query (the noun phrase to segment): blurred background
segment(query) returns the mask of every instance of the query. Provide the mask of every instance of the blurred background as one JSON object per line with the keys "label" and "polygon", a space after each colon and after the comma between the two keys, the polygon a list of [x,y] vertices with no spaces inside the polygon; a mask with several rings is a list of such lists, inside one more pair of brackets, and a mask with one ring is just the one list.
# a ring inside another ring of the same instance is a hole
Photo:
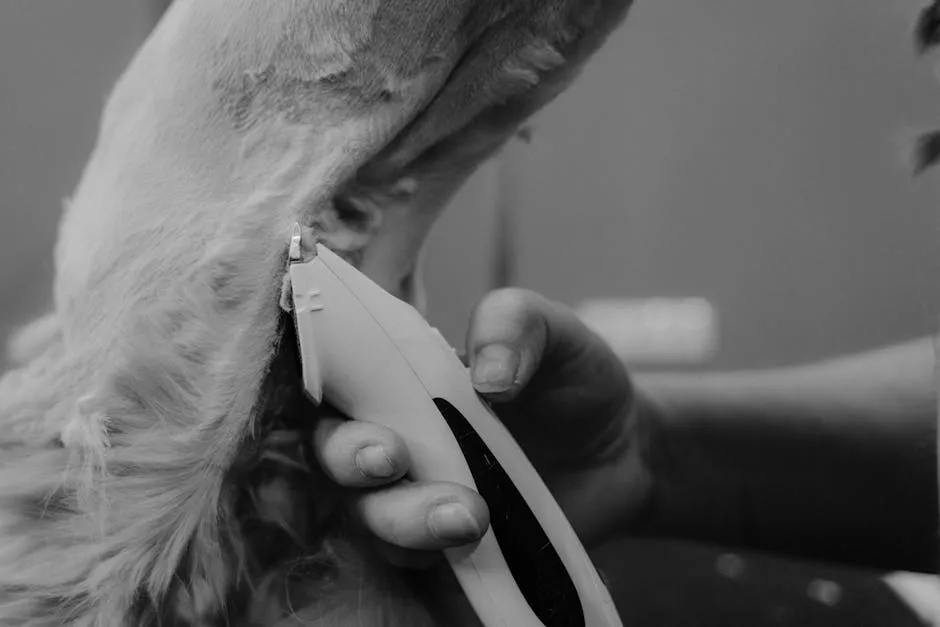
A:
{"label": "blurred background", "polygon": [[[936,308],[938,176],[913,180],[903,147],[915,131],[940,119],[940,86],[928,61],[916,58],[909,32],[919,3],[896,0],[642,0],[577,83],[533,121],[531,143],[518,142],[473,181],[438,225],[428,256],[431,314],[452,337],[461,339],[468,309],[490,283],[495,229],[511,211],[513,282],[577,306],[602,298],[608,307],[590,307],[591,321],[613,333],[610,316],[636,323],[612,337],[637,365],[719,368],[777,365],[865,348],[933,330]],[[637,306],[661,299],[652,320],[637,316]],[[703,299],[706,306],[681,306],[689,299]],[[639,342],[638,329],[657,341]]]}
{"label": "blurred background", "polygon": [[[425,260],[431,319],[454,344],[461,344],[468,313],[485,291],[506,283],[527,287],[572,305],[637,368],[721,369],[781,365],[859,350],[935,331],[939,177],[913,179],[904,144],[920,129],[940,123],[940,86],[928,61],[916,57],[910,32],[919,3],[905,0],[648,0],[637,2],[630,18],[570,90],[532,121],[530,141],[516,141],[469,182],[432,233]],[[1,0],[0,16],[0,337],[41,310],[49,300],[51,252],[63,199],[71,193],[94,143],[99,116],[108,90],[163,11],[165,0]],[[624,542],[599,554],[628,623],[647,625],[913,625],[873,574],[758,555],[730,555],[719,547]]]}

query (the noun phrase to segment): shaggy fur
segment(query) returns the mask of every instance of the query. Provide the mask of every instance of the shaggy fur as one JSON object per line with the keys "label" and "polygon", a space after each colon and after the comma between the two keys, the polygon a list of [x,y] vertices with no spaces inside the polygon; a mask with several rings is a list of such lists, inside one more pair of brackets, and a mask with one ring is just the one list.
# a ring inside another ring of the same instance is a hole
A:
{"label": "shaggy fur", "polygon": [[107,103],[96,148],[63,217],[56,254],[55,311],[21,333],[12,351],[19,363],[0,383],[0,624],[11,627],[135,627],[151,625],[390,625],[473,624],[452,588],[435,588],[385,567],[345,513],[342,493],[325,480],[311,451],[311,433],[322,410],[309,405],[300,388],[290,320],[280,307],[290,223],[301,221],[388,290],[421,306],[417,260],[424,238],[441,209],[469,174],[507,140],[523,121],[563,90],[628,10],[629,0],[177,0],[121,78]]}

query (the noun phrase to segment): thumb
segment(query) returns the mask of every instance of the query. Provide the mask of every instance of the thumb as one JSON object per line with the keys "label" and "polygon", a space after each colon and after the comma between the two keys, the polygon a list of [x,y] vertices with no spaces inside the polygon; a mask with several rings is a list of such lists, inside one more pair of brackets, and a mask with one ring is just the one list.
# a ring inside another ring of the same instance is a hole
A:
{"label": "thumb", "polygon": [[471,316],[466,342],[471,377],[476,390],[493,401],[507,401],[513,399],[529,383],[543,359],[549,339],[549,329],[553,306],[550,302],[535,293],[519,289],[511,288],[491,292],[478,305]]}

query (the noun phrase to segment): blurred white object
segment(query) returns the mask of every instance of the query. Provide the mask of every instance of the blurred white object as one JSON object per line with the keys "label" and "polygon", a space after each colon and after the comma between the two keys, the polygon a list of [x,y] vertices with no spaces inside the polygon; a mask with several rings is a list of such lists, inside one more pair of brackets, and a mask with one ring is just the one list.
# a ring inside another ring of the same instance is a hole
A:
{"label": "blurred white object", "polygon": [[925,624],[932,627],[940,627],[940,578],[928,574],[905,572],[894,572],[885,576],[884,581],[900,598]]}
{"label": "blurred white object", "polygon": [[650,299],[597,299],[585,301],[575,310],[583,322],[607,341],[621,358],[632,364],[655,365],[683,365],[703,363],[710,360],[716,349],[718,339],[717,316],[713,306],[703,298],[654,298]]}

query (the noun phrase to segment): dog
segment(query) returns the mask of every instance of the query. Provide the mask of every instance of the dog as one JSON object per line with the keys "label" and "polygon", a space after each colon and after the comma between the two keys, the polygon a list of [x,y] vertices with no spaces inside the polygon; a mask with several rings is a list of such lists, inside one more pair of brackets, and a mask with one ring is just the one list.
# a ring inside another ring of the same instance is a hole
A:
{"label": "dog", "polygon": [[452,595],[378,561],[344,508],[344,495],[324,477],[311,450],[312,432],[321,411],[303,395],[284,283],[290,225],[298,221],[384,288],[422,310],[419,253],[433,222],[469,175],[510,140],[524,122],[568,87],[629,11],[629,0],[176,0],[135,56],[106,101],[96,145],[61,219],[55,253],[54,310],[22,331],[12,342],[16,365],[0,383],[0,625],[30,627],[135,627],[151,625],[473,625],[474,619]]}

